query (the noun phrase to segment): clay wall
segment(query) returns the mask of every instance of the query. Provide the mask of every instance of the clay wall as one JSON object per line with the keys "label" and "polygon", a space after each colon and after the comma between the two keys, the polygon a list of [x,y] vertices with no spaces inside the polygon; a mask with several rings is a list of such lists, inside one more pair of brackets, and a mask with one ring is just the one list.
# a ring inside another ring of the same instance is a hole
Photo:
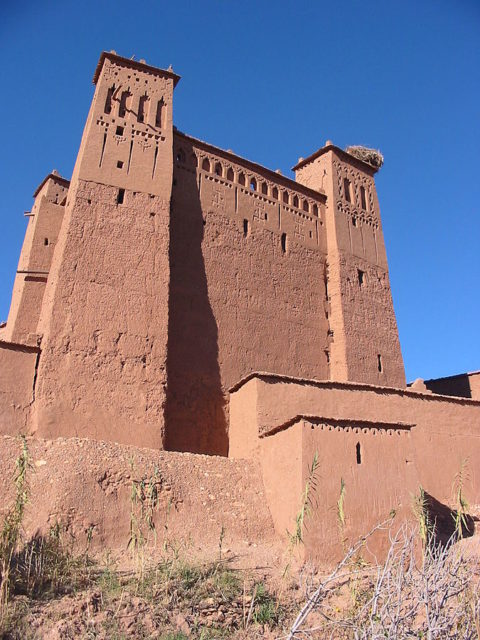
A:
{"label": "clay wall", "polygon": [[328,143],[311,160],[307,159],[295,167],[297,181],[316,189],[324,189],[327,194],[326,224],[328,248],[328,289],[329,303],[331,379],[362,382],[401,388],[405,388],[405,376],[390,288],[387,262],[379,209],[374,180],[374,169]]}
{"label": "clay wall", "polygon": [[35,398],[36,369],[38,364],[39,352],[38,348],[2,341],[0,343],[0,434],[7,435],[27,434],[29,428],[28,423],[31,406]]}
{"label": "clay wall", "polygon": [[[473,504],[480,500],[480,476],[476,471],[480,465],[480,402],[476,401],[351,383],[306,381],[266,375],[257,375],[232,388],[230,422],[230,456],[235,457],[254,457],[261,461],[267,494],[274,501],[270,506],[279,533],[298,510],[299,496],[295,501],[289,490],[283,501],[280,494],[285,481],[290,486],[304,485],[315,451],[319,454],[318,519],[322,526],[311,528],[309,553],[325,553],[338,553],[338,534],[334,511],[340,492],[340,478],[344,479],[348,496],[346,507],[349,518],[349,536],[360,535],[388,516],[392,508],[408,516],[410,507],[410,494],[417,492],[420,485],[437,500],[444,504],[452,503],[452,483],[463,464],[467,465],[469,480],[465,490]],[[256,420],[252,420],[252,405],[256,413]],[[291,463],[285,463],[289,455],[293,458]],[[301,464],[297,461],[301,449]],[[296,443],[293,452],[292,437]]]}
{"label": "clay wall", "polygon": [[328,326],[325,316],[325,274],[326,236],[324,224],[324,196],[265,169],[177,132],[174,137],[174,180],[171,215],[170,264],[171,269],[168,354],[167,448],[226,454],[228,449],[227,389],[239,378],[254,370],[269,370],[324,379],[329,377],[327,358]]}
{"label": "clay wall", "polygon": [[45,289],[59,231],[62,223],[66,196],[69,182],[57,175],[50,174],[35,192],[35,202],[31,212],[27,212],[28,223],[13,289],[10,311],[4,335],[6,340],[28,344],[37,344],[37,328]]}
{"label": "clay wall", "polygon": [[[169,252],[169,215],[172,178],[172,134],[171,109],[175,76],[110,54],[103,54],[95,77],[96,89],[73,174],[66,205],[65,215],[46,290],[39,327],[43,337],[33,424],[38,434],[46,437],[79,435],[159,448],[163,447],[168,313]],[[143,110],[143,122],[139,116],[142,96],[148,96],[151,106]],[[156,122],[158,103],[162,105],[160,121]]]}

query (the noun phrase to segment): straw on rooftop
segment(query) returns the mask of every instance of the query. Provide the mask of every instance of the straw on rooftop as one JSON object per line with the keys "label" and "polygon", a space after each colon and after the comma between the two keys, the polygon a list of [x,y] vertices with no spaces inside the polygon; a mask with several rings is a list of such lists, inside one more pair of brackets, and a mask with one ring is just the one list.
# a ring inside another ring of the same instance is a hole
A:
{"label": "straw on rooftop", "polygon": [[377,150],[363,146],[350,146],[346,147],[345,151],[351,155],[365,162],[378,169],[383,165],[384,158],[381,152]]}

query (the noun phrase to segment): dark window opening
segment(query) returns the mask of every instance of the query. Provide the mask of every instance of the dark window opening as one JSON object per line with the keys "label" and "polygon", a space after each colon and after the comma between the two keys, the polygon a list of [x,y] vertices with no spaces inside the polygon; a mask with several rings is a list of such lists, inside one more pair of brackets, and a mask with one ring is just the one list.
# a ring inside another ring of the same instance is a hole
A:
{"label": "dark window opening", "polygon": [[380,354],[377,355],[377,359],[378,371],[380,372],[384,371],[383,370],[382,358]]}
{"label": "dark window opening", "polygon": [[268,214],[269,213],[265,212],[265,221],[269,220],[268,219]]}
{"label": "dark window opening", "polygon": [[250,183],[250,190],[252,191],[256,191],[257,189],[257,183],[255,178],[251,178]]}
{"label": "dark window opening", "polygon": [[287,252],[287,235],[286,233],[282,233],[281,238],[281,249],[284,254]]}
{"label": "dark window opening", "polygon": [[345,199],[348,201],[346,202],[351,202],[351,188],[350,181],[346,178],[344,178],[344,187]]}
{"label": "dark window opening", "polygon": [[234,172],[232,168],[229,168],[227,171],[227,180],[232,181],[233,183],[234,179]]}
{"label": "dark window opening", "polygon": [[123,135],[124,131],[124,127],[120,126],[117,126],[116,129],[116,135],[121,136]]}
{"label": "dark window opening", "polygon": [[362,463],[362,457],[361,450],[361,446],[359,442],[357,442],[356,447],[356,459],[357,465],[363,464]]}
{"label": "dark window opening", "polygon": [[272,191],[272,198],[274,199],[278,199],[278,190],[275,186]]}
{"label": "dark window opening", "polygon": [[223,173],[222,165],[220,163],[216,163],[215,168],[215,174],[220,177],[222,177]]}
{"label": "dark window opening", "polygon": [[304,200],[303,203],[303,210],[306,212],[310,211],[309,210],[309,204],[307,200]]}
{"label": "dark window opening", "polygon": [[146,105],[148,100],[148,96],[144,95],[140,97],[139,102],[137,118],[137,121],[143,123],[145,120],[146,109]]}
{"label": "dark window opening", "polygon": [[48,238],[44,238],[44,245],[47,246],[49,245],[49,241]]}
{"label": "dark window opening", "polygon": [[325,355],[327,364],[331,363],[330,362],[330,352],[327,350],[324,351]]}
{"label": "dark window opening", "polygon": [[247,219],[244,219],[243,222],[243,234],[245,238],[248,236],[249,232],[249,223]]}
{"label": "dark window opening", "polygon": [[119,169],[123,168],[123,163],[124,165],[123,161],[119,161],[121,160],[117,161],[117,168],[121,168]]}
{"label": "dark window opening", "polygon": [[366,210],[367,209],[366,196],[366,192],[364,187],[362,185],[360,188],[361,205],[362,209]]}
{"label": "dark window opening", "polygon": [[352,219],[352,224],[355,228],[357,225],[357,220],[355,216],[353,216]]}
{"label": "dark window opening", "polygon": [[122,204],[124,203],[125,189],[120,189],[118,190],[117,199],[117,204]]}
{"label": "dark window opening", "polygon": [[283,202],[286,204],[288,204],[289,200],[289,193],[286,191],[284,191],[283,194]]}
{"label": "dark window opening", "polygon": [[363,286],[365,279],[365,272],[359,269],[357,271],[358,277],[358,281],[360,286]]}
{"label": "dark window opening", "polygon": [[261,189],[262,194],[267,195],[268,193],[268,185],[265,181],[264,183],[263,181]]}
{"label": "dark window opening", "polygon": [[318,206],[315,204],[314,203],[313,210],[313,214],[318,217]]}
{"label": "dark window opening", "polygon": [[209,172],[210,170],[210,161],[206,158],[205,158],[202,163],[202,169],[205,171]]}
{"label": "dark window opening", "polygon": [[118,113],[119,117],[125,117],[127,110],[127,103],[128,99],[131,95],[129,91],[128,90],[123,92],[122,93],[119,106],[119,111]]}
{"label": "dark window opening", "polygon": [[295,195],[293,199],[293,206],[297,208],[298,208],[299,204],[299,199],[297,195]]}
{"label": "dark window opening", "polygon": [[104,108],[104,111],[106,114],[110,114],[112,109],[112,100],[115,90],[115,86],[109,88],[107,94],[106,100]]}
{"label": "dark window opening", "polygon": [[240,185],[245,186],[246,182],[245,179],[245,175],[242,173],[240,173],[238,179],[238,181]]}
{"label": "dark window opening", "polygon": [[160,128],[162,127],[162,123],[163,111],[164,103],[163,98],[158,101],[157,106],[155,122],[155,126]]}

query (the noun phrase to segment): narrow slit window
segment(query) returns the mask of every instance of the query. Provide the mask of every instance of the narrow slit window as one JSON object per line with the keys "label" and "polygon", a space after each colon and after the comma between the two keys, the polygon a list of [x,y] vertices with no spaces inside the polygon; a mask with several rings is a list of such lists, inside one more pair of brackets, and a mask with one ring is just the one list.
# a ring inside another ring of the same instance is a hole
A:
{"label": "narrow slit window", "polygon": [[287,235],[286,233],[282,233],[281,238],[281,249],[283,254],[285,254],[287,251]]}
{"label": "narrow slit window", "polygon": [[115,86],[109,88],[107,94],[106,100],[104,108],[104,112],[107,114],[110,114],[112,109],[112,101],[115,90]]}
{"label": "narrow slit window", "polygon": [[49,241],[48,238],[44,238],[44,245],[47,246],[49,245]]}
{"label": "narrow slit window", "polygon": [[245,176],[243,173],[240,173],[238,179],[239,184],[243,186],[245,186],[246,183]]}
{"label": "narrow slit window", "polygon": [[284,203],[287,204],[288,204],[289,200],[289,195],[288,191],[284,191],[283,193],[283,197],[282,198]]}
{"label": "narrow slit window", "polygon": [[158,101],[157,106],[155,122],[155,126],[157,127],[162,128],[162,124],[163,114],[164,103],[163,98]]}
{"label": "narrow slit window", "polygon": [[378,370],[380,373],[383,372],[383,366],[381,354],[378,354],[377,357],[377,362]]}
{"label": "narrow slit window", "polygon": [[355,228],[357,225],[357,219],[354,215],[352,218],[352,224]]}
{"label": "narrow slit window", "polygon": [[115,135],[122,136],[123,136],[124,132],[124,127],[122,126],[117,126],[116,129]]}
{"label": "narrow slit window", "polygon": [[350,181],[346,178],[344,178],[344,188],[345,198],[350,204],[351,200],[351,185]]}
{"label": "narrow slit window", "polygon": [[362,463],[362,457],[361,446],[359,442],[357,442],[356,447],[356,461],[357,465],[363,464]]}
{"label": "narrow slit window", "polygon": [[209,172],[210,170],[210,161],[206,158],[205,158],[202,163],[202,169],[205,171]]}
{"label": "narrow slit window", "polygon": [[365,281],[365,272],[359,269],[357,270],[358,278],[358,282],[360,286],[364,286],[363,285]]}
{"label": "narrow slit window", "polygon": [[243,234],[245,238],[248,237],[249,231],[249,223],[247,219],[244,219],[243,222]]}
{"label": "narrow slit window", "polygon": [[222,165],[220,163],[216,163],[215,168],[215,174],[220,177],[222,177],[223,173]]}
{"label": "narrow slit window", "polygon": [[272,198],[274,199],[278,199],[278,188],[276,187],[274,187],[272,191]]}
{"label": "narrow slit window", "polygon": [[232,168],[229,168],[227,171],[227,180],[231,181],[232,183],[234,180],[234,172]]}
{"label": "narrow slit window", "polygon": [[365,188],[362,186],[361,185],[360,190],[361,206],[363,210],[367,210],[366,193]]}
{"label": "narrow slit window", "polygon": [[128,90],[123,92],[122,93],[119,106],[119,111],[118,115],[122,118],[126,116],[128,99],[131,95],[129,91]]}
{"label": "narrow slit window", "polygon": [[297,208],[299,207],[299,199],[297,195],[295,195],[293,199],[293,206]]}
{"label": "narrow slit window", "polygon": [[125,189],[120,189],[118,190],[117,199],[117,204],[122,204],[124,203]]}
{"label": "narrow slit window", "polygon": [[255,178],[251,178],[250,183],[250,190],[252,191],[256,191],[257,189],[257,182]]}
{"label": "narrow slit window", "polygon": [[267,195],[268,193],[268,185],[265,181],[264,183],[263,181],[261,189],[262,194]]}
{"label": "narrow slit window", "polygon": [[145,121],[146,111],[146,107],[148,100],[148,95],[144,95],[140,97],[139,102],[138,110],[137,119],[138,122],[142,123]]}

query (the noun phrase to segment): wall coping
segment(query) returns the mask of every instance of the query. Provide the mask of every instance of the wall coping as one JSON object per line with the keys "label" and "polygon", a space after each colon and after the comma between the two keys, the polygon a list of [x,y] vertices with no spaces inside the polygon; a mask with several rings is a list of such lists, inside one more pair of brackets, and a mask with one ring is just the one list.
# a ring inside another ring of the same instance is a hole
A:
{"label": "wall coping", "polygon": [[1,340],[0,338],[0,349],[5,349],[9,350],[25,352],[34,353],[40,353],[41,351],[40,347],[33,345],[29,345]]}
{"label": "wall coping", "polygon": [[282,423],[273,427],[267,428],[259,432],[259,438],[267,437],[287,429],[300,421],[304,420],[310,422],[319,421],[323,421],[327,423],[332,423],[342,428],[350,427],[364,429],[395,430],[409,431],[417,425],[400,421],[395,422],[377,421],[360,419],[362,420],[322,416],[318,414],[303,414],[298,414]]}
{"label": "wall coping", "polygon": [[265,372],[252,372],[243,378],[234,385],[228,389],[229,393],[233,393],[237,391],[247,383],[254,378],[261,380],[268,383],[283,382],[320,388],[329,389],[368,391],[378,394],[387,395],[394,395],[406,397],[419,398],[429,401],[436,402],[450,402],[456,404],[462,404],[476,406],[480,406],[480,400],[455,396],[451,396],[413,391],[409,389],[403,389],[391,387],[386,387],[364,383],[356,382],[345,382],[326,380],[320,380],[297,377]]}

